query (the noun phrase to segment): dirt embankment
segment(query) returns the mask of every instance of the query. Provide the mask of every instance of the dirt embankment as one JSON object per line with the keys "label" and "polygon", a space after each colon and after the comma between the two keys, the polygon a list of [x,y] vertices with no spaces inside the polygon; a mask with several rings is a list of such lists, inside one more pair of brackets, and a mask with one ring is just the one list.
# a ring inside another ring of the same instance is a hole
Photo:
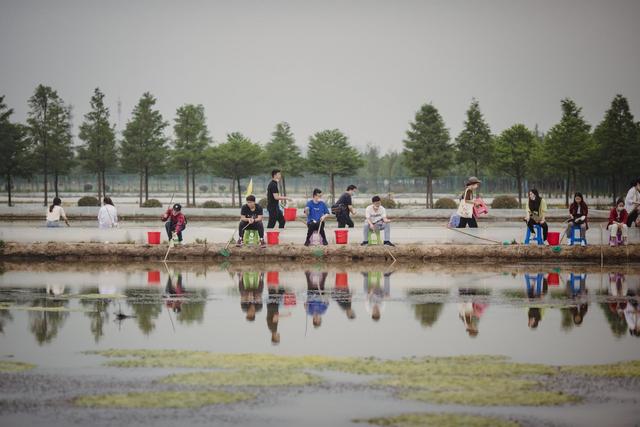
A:
{"label": "dirt embankment", "polygon": [[[514,245],[402,245],[391,248],[382,246],[364,247],[355,244],[345,245],[332,245],[325,247],[306,247],[295,244],[278,245],[262,249],[253,246],[240,248],[231,246],[226,250],[223,244],[190,244],[184,246],[171,248],[168,261],[206,261],[206,260],[255,262],[284,261],[304,262],[317,260],[332,261],[347,263],[357,261],[392,262],[396,259],[400,263],[408,263],[412,264],[432,261],[461,263],[478,262],[592,262],[600,263],[601,259],[606,264],[640,262],[640,245],[613,247],[595,245],[584,247],[561,247]],[[80,243],[6,243],[0,250],[0,259],[5,261],[18,260],[43,261],[47,260],[70,261],[163,261],[167,250],[167,245]]]}

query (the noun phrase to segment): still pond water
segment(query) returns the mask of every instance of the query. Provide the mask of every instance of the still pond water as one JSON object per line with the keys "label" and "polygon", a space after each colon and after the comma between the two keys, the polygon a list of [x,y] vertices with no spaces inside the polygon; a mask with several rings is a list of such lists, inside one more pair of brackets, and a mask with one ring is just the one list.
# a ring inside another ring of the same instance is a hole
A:
{"label": "still pond water", "polygon": [[606,269],[562,266],[485,266],[475,271],[444,266],[425,267],[418,271],[353,265],[340,269],[322,265],[277,266],[168,264],[72,267],[11,265],[0,276],[0,357],[34,363],[45,368],[70,368],[88,362],[83,351],[117,348],[182,349],[232,353],[271,353],[291,355],[307,354],[393,358],[412,356],[446,356],[480,354],[505,355],[517,361],[556,364],[589,364],[634,360],[640,353],[640,268],[630,266]]}

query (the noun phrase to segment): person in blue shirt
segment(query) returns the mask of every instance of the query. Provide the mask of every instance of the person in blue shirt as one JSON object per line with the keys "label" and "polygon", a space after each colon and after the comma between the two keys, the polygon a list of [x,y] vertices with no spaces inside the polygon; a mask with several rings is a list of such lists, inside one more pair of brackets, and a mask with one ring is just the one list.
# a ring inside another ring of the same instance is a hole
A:
{"label": "person in blue shirt", "polygon": [[317,230],[322,238],[323,245],[328,245],[328,243],[324,229],[324,225],[325,219],[329,216],[330,212],[327,206],[321,199],[322,195],[322,191],[316,188],[313,191],[312,199],[308,201],[304,211],[307,217],[307,227],[308,227],[306,239],[304,245],[309,247],[311,235]]}

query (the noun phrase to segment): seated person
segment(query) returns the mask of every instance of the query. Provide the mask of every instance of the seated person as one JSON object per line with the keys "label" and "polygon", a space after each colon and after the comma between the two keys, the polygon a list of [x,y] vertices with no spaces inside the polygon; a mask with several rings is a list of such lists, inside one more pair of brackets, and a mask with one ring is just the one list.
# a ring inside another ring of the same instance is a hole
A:
{"label": "seated person", "polygon": [[586,231],[588,228],[588,208],[581,193],[577,191],[574,196],[574,200],[569,209],[569,219],[566,232],[566,236],[571,236],[572,228],[574,226],[580,226],[580,231],[581,245],[585,247],[585,241]]}
{"label": "seated person", "polygon": [[166,221],[165,226],[169,240],[174,240],[177,236],[178,244],[182,244],[182,232],[186,227],[186,221],[185,217],[181,211],[181,205],[177,202],[173,207],[167,210],[161,217],[162,221]]}
{"label": "seated person", "polygon": [[259,235],[261,248],[266,248],[266,244],[264,240],[263,212],[263,208],[258,204],[256,202],[254,194],[246,197],[246,204],[241,207],[241,216],[239,226],[239,238],[235,246],[241,247],[243,244],[243,240],[244,234],[247,229],[253,230],[257,230]]}
{"label": "seated person", "polygon": [[304,245],[309,247],[311,235],[317,230],[322,238],[322,245],[328,245],[328,243],[324,228],[325,219],[329,216],[330,212],[327,206],[321,199],[322,195],[322,191],[317,188],[313,190],[312,199],[308,201],[304,211],[307,217],[307,236]]}
{"label": "seated person", "polygon": [[616,203],[615,207],[611,209],[609,216],[607,228],[610,230],[610,246],[616,246],[618,235],[622,235],[624,245],[627,245],[628,235],[628,228],[627,223],[628,217],[628,213],[625,208],[625,201],[623,198],[619,198]]}
{"label": "seated person", "polygon": [[635,223],[636,227],[640,227],[640,219],[639,215],[640,211],[640,178],[637,178],[634,182],[633,186],[629,190],[626,196],[625,201],[625,208],[628,214],[627,225],[629,228]]}
{"label": "seated person", "polygon": [[543,242],[546,242],[548,231],[548,224],[546,223],[545,216],[547,209],[546,201],[541,198],[537,189],[534,188],[529,191],[529,198],[527,206],[526,215],[524,219],[530,231],[532,236],[535,235],[535,231],[534,226],[537,224],[541,226],[543,231]]}
{"label": "seated person", "polygon": [[390,224],[391,220],[387,218],[385,207],[381,206],[381,200],[379,196],[374,196],[372,199],[372,204],[368,206],[365,211],[365,221],[363,229],[363,239],[362,246],[368,245],[368,234],[370,229],[373,233],[379,230],[384,230],[384,240],[383,244],[387,246],[396,246],[390,242]]}

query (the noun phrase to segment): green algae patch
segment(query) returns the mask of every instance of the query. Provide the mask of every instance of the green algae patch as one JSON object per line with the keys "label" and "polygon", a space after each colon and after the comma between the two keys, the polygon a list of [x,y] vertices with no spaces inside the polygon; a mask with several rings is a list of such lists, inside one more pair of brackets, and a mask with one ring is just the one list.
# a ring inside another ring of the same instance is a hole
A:
{"label": "green algae patch", "polygon": [[408,427],[415,427],[419,426],[432,427],[457,427],[461,426],[476,427],[516,427],[520,425],[515,422],[493,417],[447,413],[417,413],[413,414],[404,414],[397,416],[380,418],[362,419],[353,420],[354,422],[361,423],[366,423],[379,426]]}
{"label": "green algae patch", "polygon": [[67,297],[70,299],[75,298],[83,300],[90,300],[113,299],[123,299],[127,297],[122,294],[104,294],[92,293],[90,294],[83,294],[71,295]]}
{"label": "green algae patch", "polygon": [[254,395],[247,393],[233,393],[222,391],[183,391],[179,392],[167,391],[160,392],[136,392],[117,394],[108,394],[84,396],[78,397],[74,399],[74,404],[78,406],[98,408],[147,408],[151,409],[160,408],[197,408],[205,406],[234,403],[254,399]]}
{"label": "green algae patch", "polygon": [[33,369],[37,366],[31,364],[22,362],[10,361],[0,361],[0,373],[14,373],[21,372]]}
{"label": "green algae patch", "polygon": [[295,370],[286,371],[269,369],[260,369],[256,370],[220,371],[199,372],[171,375],[161,380],[162,383],[212,387],[221,386],[246,386],[269,387],[301,386],[317,384],[322,382],[321,378],[310,374]]}
{"label": "green algae patch", "polygon": [[434,390],[418,390],[403,392],[399,396],[404,399],[421,401],[440,404],[454,404],[474,406],[553,406],[580,402],[580,397],[553,391],[533,390],[527,387],[521,389],[516,386],[509,385],[505,387],[499,386],[481,390],[472,388],[464,389]]}
{"label": "green algae patch", "polygon": [[71,308],[63,306],[28,306],[5,304],[0,304],[0,310],[26,311],[35,312],[63,312],[67,313],[71,312],[90,313],[96,312],[96,310],[87,309],[79,308]]}
{"label": "green algae patch", "polygon": [[599,377],[622,378],[640,377],[640,360],[633,361],[612,364],[602,365],[572,366],[563,368],[563,372],[580,375]]}

